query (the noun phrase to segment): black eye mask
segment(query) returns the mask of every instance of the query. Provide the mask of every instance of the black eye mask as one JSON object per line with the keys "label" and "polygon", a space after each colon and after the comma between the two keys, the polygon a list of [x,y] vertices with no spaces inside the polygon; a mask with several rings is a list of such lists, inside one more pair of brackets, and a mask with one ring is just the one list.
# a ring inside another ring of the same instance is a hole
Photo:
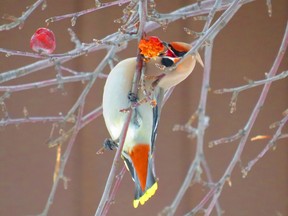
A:
{"label": "black eye mask", "polygon": [[[161,61],[162,65],[164,65],[166,67],[172,67],[170,66],[174,65],[175,61],[173,61],[173,58],[177,58],[181,57],[180,58],[184,56],[187,52],[183,51],[182,52],[178,51],[174,48],[173,47],[171,44],[166,44],[166,46],[168,49],[163,57]],[[165,57],[166,56],[168,57]]]}
{"label": "black eye mask", "polygon": [[187,52],[184,51],[180,52],[175,49],[170,45],[169,46],[170,48],[177,57],[183,57]]}

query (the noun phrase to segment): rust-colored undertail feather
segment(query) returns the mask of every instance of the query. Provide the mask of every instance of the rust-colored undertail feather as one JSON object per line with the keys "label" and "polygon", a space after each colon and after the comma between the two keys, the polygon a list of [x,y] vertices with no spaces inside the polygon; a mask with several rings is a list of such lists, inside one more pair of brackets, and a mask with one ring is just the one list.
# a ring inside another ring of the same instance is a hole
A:
{"label": "rust-colored undertail feather", "polygon": [[148,162],[149,153],[150,149],[150,146],[145,144],[137,144],[137,145],[133,147],[132,151],[130,152],[130,156],[138,177],[142,191],[144,191],[145,190],[147,174]]}
{"label": "rust-colored undertail feather", "polygon": [[139,203],[142,205],[150,198],[154,195],[158,187],[158,185],[153,172],[153,158],[149,156],[150,150],[150,146],[147,144],[137,144],[137,145],[133,147],[132,152],[131,150],[130,155],[135,171],[134,175],[135,187],[136,185],[135,198],[133,204],[134,208],[138,207]]}

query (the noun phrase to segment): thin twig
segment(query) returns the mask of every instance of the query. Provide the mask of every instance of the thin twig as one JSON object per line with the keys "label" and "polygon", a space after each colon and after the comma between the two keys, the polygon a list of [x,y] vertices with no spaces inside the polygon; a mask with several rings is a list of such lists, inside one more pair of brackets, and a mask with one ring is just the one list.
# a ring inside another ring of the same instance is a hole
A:
{"label": "thin twig", "polygon": [[[195,55],[193,54],[197,53],[198,49],[202,46],[207,42],[212,41],[219,32],[226,26],[229,21],[240,8],[242,6],[241,1],[242,0],[235,0],[227,9],[207,31],[194,43],[192,47],[186,54],[187,55],[192,54],[190,55]],[[183,62],[184,58],[183,58],[177,62],[174,67],[176,67]],[[170,70],[173,69],[172,67]]]}
{"label": "thin twig", "polygon": [[235,134],[231,136],[222,138],[215,140],[209,142],[208,146],[211,148],[218,145],[225,143],[230,143],[239,139],[243,137],[245,133],[244,129],[240,130]]}
{"label": "thin twig", "polygon": [[117,5],[121,5],[129,2],[132,0],[119,0],[112,2],[102,3],[94,8],[92,8],[81,11],[74,13],[67,14],[58,16],[51,17],[47,19],[46,20],[45,22],[49,24],[50,23],[59,21],[64,19],[71,18],[77,19],[79,17],[83,15],[85,15],[92,12],[112,6]]}
{"label": "thin twig", "polygon": [[[87,84],[75,103],[74,104],[70,109],[65,116],[65,121],[67,121],[73,116],[75,112],[81,104],[85,102],[85,99],[87,95],[92,87],[98,76],[106,66],[108,64],[108,60],[114,55],[117,49],[116,47],[112,47],[105,56],[92,74],[92,76],[88,84]],[[61,136],[49,142],[49,147],[53,147],[64,141],[73,133],[74,129],[75,128],[70,128],[66,133],[67,136]]]}
{"label": "thin twig", "polygon": [[[168,24],[177,20],[180,19],[184,18],[200,16],[205,14],[209,14],[211,10],[215,4],[215,0],[205,0],[201,1],[201,8],[197,2],[195,3],[179,9],[167,14],[164,14],[158,13],[156,17],[151,17],[150,20],[156,22],[154,23],[149,23],[149,25],[161,25],[161,22],[165,21]],[[217,10],[217,11],[226,10],[233,2],[233,0],[222,0],[221,4]],[[240,4],[243,5],[251,2],[255,0],[241,0]]]}
{"label": "thin twig", "polygon": [[102,106],[95,109],[89,113],[85,115],[82,119],[81,124],[81,129],[86,126],[86,125],[90,123],[102,114],[102,107]]}
{"label": "thin twig", "polygon": [[[99,107],[97,108],[86,115],[85,115],[81,121],[80,129],[84,128],[86,125],[90,123],[97,118],[102,114],[102,107]],[[75,126],[74,126],[69,129],[69,130],[65,132],[64,136],[60,136],[55,139],[49,139],[48,143],[48,147],[52,148],[66,141],[71,135],[75,129]],[[64,120],[67,122],[72,122],[74,121],[74,115],[71,119],[71,121],[68,119]]]}
{"label": "thin twig", "polygon": [[12,22],[8,24],[4,24],[0,26],[0,31],[9,30],[14,28],[18,26],[20,27],[18,28],[22,28],[23,25],[25,21],[36,8],[39,7],[40,4],[46,1],[47,0],[37,0],[33,5],[29,7],[29,9],[24,12],[21,17],[15,18],[15,21]]}
{"label": "thin twig", "polygon": [[238,93],[245,90],[256,87],[260,85],[264,85],[264,84],[269,82],[269,83],[286,78],[287,76],[288,78],[288,71],[283,71],[283,72],[279,74],[272,77],[267,78],[262,80],[256,81],[250,81],[249,84],[233,88],[227,88],[215,90],[214,93],[219,94],[227,93],[232,92],[238,92]]}
{"label": "thin twig", "polygon": [[118,192],[120,185],[121,182],[124,175],[126,171],[126,168],[124,164],[120,172],[116,177],[116,182],[115,180],[114,186],[109,197],[105,206],[103,210],[103,215],[107,215],[110,205],[110,204],[114,202],[116,195],[117,191]]}
{"label": "thin twig", "polygon": [[53,202],[58,184],[59,184],[60,179],[63,179],[65,184],[65,181],[67,181],[67,179],[64,175],[64,170],[70,155],[71,151],[76,139],[77,135],[81,128],[81,120],[83,115],[84,105],[84,101],[79,108],[78,114],[74,130],[69,141],[65,151],[62,157],[61,156],[61,161],[59,169],[59,172],[54,181],[49,195],[48,199],[44,208],[44,209],[40,215],[41,216],[47,216],[48,213],[50,208],[53,203]]}
{"label": "thin twig", "polygon": [[221,6],[222,0],[215,0],[215,2],[212,9],[210,11],[208,15],[207,20],[205,23],[205,25],[203,29],[203,32],[207,31],[209,28],[216,13],[219,7]]}
{"label": "thin twig", "polygon": [[50,122],[48,123],[59,122],[64,122],[65,118],[62,116],[48,116],[34,117],[30,117],[30,116],[26,118],[17,118],[13,119],[11,118],[5,119],[1,119],[0,122],[0,126],[17,125],[27,123],[39,123],[39,122],[43,123]]}
{"label": "thin twig", "polygon": [[[206,159],[204,155],[204,137],[206,128],[209,126],[209,118],[206,114],[207,103],[208,99],[208,95],[210,87],[210,80],[212,64],[212,63],[213,41],[214,40],[212,40],[209,46],[205,48],[205,62],[202,86],[200,100],[197,113],[198,113],[197,139],[197,151],[196,153],[198,156],[206,174],[209,186],[214,184],[210,170]],[[218,200],[216,200],[216,206],[217,214],[218,216],[222,215],[222,211]],[[215,11],[218,6],[219,3],[215,3]]]}
{"label": "thin twig", "polygon": [[246,167],[242,170],[243,177],[245,177],[252,168],[259,160],[260,159],[267,153],[270,148],[274,146],[277,140],[281,138],[282,132],[283,127],[284,127],[288,120],[288,116],[287,114],[279,123],[279,124],[278,128],[272,138],[265,147],[257,156],[257,157],[250,161]]}
{"label": "thin twig", "polygon": [[108,60],[114,55],[117,50],[117,48],[116,47],[112,47],[108,52],[104,58],[102,60],[93,73],[93,75],[89,82],[86,86],[77,100],[68,112],[66,116],[68,118],[73,114],[78,107],[83,102],[90,90],[96,80],[98,76],[104,69],[108,63]]}
{"label": "thin twig", "polygon": [[8,49],[0,48],[0,53],[4,53],[6,57],[15,56],[20,56],[29,57],[36,58],[40,58],[42,59],[47,58],[47,55],[43,54],[42,55],[38,53],[26,52],[21,51],[13,50]]}
{"label": "thin twig", "polygon": [[[57,79],[51,79],[47,80],[36,82],[31,83],[23,84],[8,86],[0,86],[0,92],[2,91],[15,92],[22,91],[26,90],[37,89],[59,84],[59,80]],[[67,83],[71,83],[81,81],[89,80],[93,77],[93,73],[86,73],[84,74],[80,74],[72,76],[61,77],[61,84]]]}

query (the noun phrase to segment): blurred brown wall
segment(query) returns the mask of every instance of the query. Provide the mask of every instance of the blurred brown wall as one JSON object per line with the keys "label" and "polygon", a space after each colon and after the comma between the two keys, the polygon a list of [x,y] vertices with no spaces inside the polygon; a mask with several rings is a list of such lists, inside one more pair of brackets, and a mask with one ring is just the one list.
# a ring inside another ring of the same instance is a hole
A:
{"label": "blurred brown wall", "polygon": [[[256,1],[242,7],[225,29],[216,37],[214,46],[211,85],[212,90],[237,86],[245,84],[244,77],[254,80],[264,79],[264,73],[269,71],[281,42],[288,16],[288,0],[273,1],[273,15],[269,19],[265,1]],[[15,216],[36,214],[42,211],[50,191],[55,160],[55,149],[49,149],[46,144],[51,128],[50,123],[7,126],[0,131],[0,216]],[[189,140],[184,132],[171,132],[174,124],[184,124],[197,107],[202,79],[202,68],[198,65],[191,76],[176,88],[163,110],[157,139],[156,162],[156,170],[159,181],[159,188],[156,195],[144,206],[133,210],[132,203],[134,186],[128,173],[124,178],[114,204],[107,215],[133,215],[137,216],[156,215],[173,200],[187,172],[188,167],[194,156],[195,140]],[[64,190],[63,185],[59,185],[54,202],[49,213],[54,216],[90,216],[94,214],[100,200],[115,152],[107,152],[99,157],[96,152],[108,134],[101,117],[83,129],[77,139],[64,173],[70,180],[68,190]],[[254,215],[271,216],[288,215],[288,190],[287,139],[278,142],[276,150],[268,152],[243,180],[240,168],[236,167],[231,178],[233,187],[226,186],[220,198],[220,203],[227,216],[250,216]],[[207,114],[210,118],[210,126],[207,130],[205,142],[234,134],[245,125],[261,91],[261,86],[239,94],[236,113],[230,115],[229,108],[230,94],[222,95],[209,94]],[[12,94],[6,102],[10,117],[23,117],[23,107],[27,108],[31,116],[66,114],[83,88],[83,83],[65,85],[65,92],[50,93],[49,88]],[[45,26],[45,19],[54,16],[73,12],[93,7],[93,0],[78,1],[74,0],[61,0],[57,1],[47,1],[48,5],[46,11],[36,10],[26,22],[22,30],[16,29],[6,32],[0,32],[0,47],[17,50],[30,51],[29,42],[31,35],[38,27]],[[121,16],[121,9],[117,6],[78,18],[74,30],[83,42],[91,42],[93,38],[100,39],[106,35],[115,32],[120,26],[112,21]],[[287,94],[288,84],[286,79],[273,83],[270,92],[253,130],[251,136],[259,134],[273,134],[268,125],[282,118],[281,113],[287,108],[288,102]],[[233,142],[205,150],[214,180],[222,175],[232,157],[238,142]],[[166,32],[158,30],[151,34],[156,35],[166,41],[184,41],[189,42],[193,39],[183,32],[183,27],[200,30],[203,23],[187,19],[170,24]],[[70,26],[70,19],[48,25],[57,36],[57,53],[62,53],[74,47],[66,30]],[[65,65],[78,71],[92,71],[105,53],[100,52],[79,58]],[[187,193],[176,215],[182,215],[196,205],[204,194],[201,186],[195,184]],[[0,0],[0,15],[7,14],[19,16],[24,9],[35,1]],[[23,57],[6,57],[0,53],[0,73],[35,61],[35,59]],[[87,98],[85,113],[101,104],[102,90],[105,80],[98,80]],[[247,142],[241,161],[245,165],[264,148],[267,141]],[[52,67],[24,78],[10,82],[7,84],[25,83],[55,77],[55,72]],[[156,0],[160,12],[168,12],[192,2],[187,0],[172,1]],[[120,58],[133,56],[136,52],[136,46],[133,42],[124,53],[119,54]],[[287,53],[279,71],[288,70]]]}

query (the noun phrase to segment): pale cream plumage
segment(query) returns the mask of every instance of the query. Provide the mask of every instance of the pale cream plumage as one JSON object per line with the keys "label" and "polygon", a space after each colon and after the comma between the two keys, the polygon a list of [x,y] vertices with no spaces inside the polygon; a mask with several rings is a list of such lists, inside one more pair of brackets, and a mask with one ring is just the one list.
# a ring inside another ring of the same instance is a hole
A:
{"label": "pale cream plumage", "polygon": [[[187,78],[194,68],[197,60],[203,65],[200,56],[185,55],[181,56],[176,56],[188,51],[192,47],[188,44],[180,42],[173,42],[167,48],[168,51],[161,56],[155,58],[146,63],[146,70],[143,78],[145,82],[145,88],[151,91],[151,97],[156,100],[159,107],[153,107],[148,103],[144,103],[134,109],[132,119],[129,126],[122,153],[122,156],[127,167],[130,172],[135,183],[135,198],[133,204],[135,208],[140,204],[144,204],[150,197],[154,195],[158,187],[157,180],[154,171],[154,160],[153,156],[157,127],[161,108],[161,104],[164,93],[170,88],[178,84],[182,81]],[[120,112],[120,110],[129,107],[131,103],[128,98],[128,95],[131,90],[134,74],[136,70],[136,58],[128,58],[117,64],[110,73],[105,84],[103,98],[103,114],[106,125],[112,139],[117,142],[120,136],[126,117],[125,113]],[[171,63],[170,60],[177,62],[180,58],[184,58],[178,66],[173,70],[161,70],[156,65],[166,64],[166,62]],[[145,95],[140,88],[137,96],[140,101]]]}

